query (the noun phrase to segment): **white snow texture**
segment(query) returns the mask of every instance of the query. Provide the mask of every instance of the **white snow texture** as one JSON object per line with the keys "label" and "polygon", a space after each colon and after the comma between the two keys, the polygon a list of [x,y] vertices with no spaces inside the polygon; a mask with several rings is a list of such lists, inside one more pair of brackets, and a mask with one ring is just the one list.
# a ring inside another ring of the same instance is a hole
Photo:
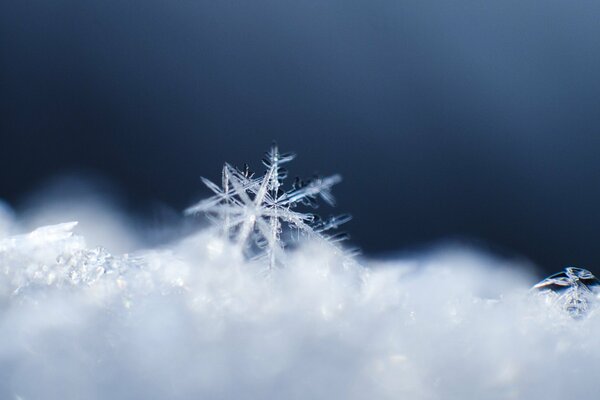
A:
{"label": "white snow texture", "polygon": [[[118,256],[88,244],[78,232],[93,232],[94,225],[67,223],[14,235],[22,224],[7,207],[0,208],[0,399],[30,400],[101,399],[520,399],[597,398],[596,384],[600,368],[600,314],[592,311],[586,318],[575,320],[532,297],[527,290],[535,281],[527,265],[515,265],[474,251],[457,248],[384,261],[351,260],[324,242],[307,240],[289,252],[287,265],[268,270],[262,261],[247,261],[236,252],[231,243],[206,230],[160,247]],[[110,223],[111,213],[104,212],[102,226],[118,226]],[[121,241],[126,230],[119,229]]]}

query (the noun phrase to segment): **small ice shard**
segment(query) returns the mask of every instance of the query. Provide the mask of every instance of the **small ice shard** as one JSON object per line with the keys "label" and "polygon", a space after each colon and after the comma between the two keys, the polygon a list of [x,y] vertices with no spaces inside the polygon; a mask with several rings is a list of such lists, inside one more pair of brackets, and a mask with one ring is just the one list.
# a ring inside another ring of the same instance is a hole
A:
{"label": "small ice shard", "polygon": [[62,223],[40,227],[29,233],[27,236],[30,240],[34,240],[42,242],[53,242],[70,238],[73,234],[72,230],[73,230],[78,223],[77,221],[72,221],[70,222]]}
{"label": "small ice shard", "polygon": [[75,221],[52,225],[44,226],[40,227],[29,233],[25,234],[12,236],[5,239],[0,240],[0,251],[7,250],[13,248],[22,248],[41,247],[69,239],[73,237],[72,229],[79,223]]}
{"label": "small ice shard", "polygon": [[567,267],[561,272],[551,275],[534,286],[533,289],[538,291],[539,294],[544,296],[548,302],[559,307],[574,318],[580,318],[587,314],[591,308],[595,306],[600,297],[600,281],[589,271],[585,269],[576,267]]}

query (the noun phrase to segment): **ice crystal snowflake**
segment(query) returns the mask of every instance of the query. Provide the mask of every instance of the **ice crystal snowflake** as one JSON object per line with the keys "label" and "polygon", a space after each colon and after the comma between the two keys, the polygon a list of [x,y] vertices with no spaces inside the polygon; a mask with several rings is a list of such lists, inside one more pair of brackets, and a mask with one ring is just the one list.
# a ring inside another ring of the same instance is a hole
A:
{"label": "ice crystal snowflake", "polygon": [[533,289],[538,291],[542,295],[551,303],[557,305],[574,318],[580,318],[586,314],[591,307],[595,305],[600,295],[600,281],[589,271],[585,269],[574,267],[567,267],[562,271],[552,275],[535,285]]}
{"label": "ice crystal snowflake", "polygon": [[297,178],[289,190],[283,190],[283,182],[287,176],[287,171],[281,166],[296,158],[293,153],[280,153],[275,143],[265,155],[263,162],[267,172],[259,179],[250,171],[247,165],[241,170],[226,163],[222,170],[222,181],[220,187],[206,178],[201,178],[205,185],[214,192],[213,196],[200,202],[186,210],[185,214],[195,214],[204,213],[221,228],[224,235],[236,241],[245,255],[252,257],[268,256],[271,268],[284,258],[283,250],[289,240],[282,240],[282,235],[287,232],[290,239],[304,235],[334,244],[345,239],[347,235],[340,233],[332,235],[326,233],[351,219],[347,214],[331,217],[323,221],[316,214],[299,212],[293,209],[300,205],[314,208],[318,206],[317,199],[321,199],[331,206],[336,204],[330,188],[341,181],[341,176],[316,177],[306,180]]}

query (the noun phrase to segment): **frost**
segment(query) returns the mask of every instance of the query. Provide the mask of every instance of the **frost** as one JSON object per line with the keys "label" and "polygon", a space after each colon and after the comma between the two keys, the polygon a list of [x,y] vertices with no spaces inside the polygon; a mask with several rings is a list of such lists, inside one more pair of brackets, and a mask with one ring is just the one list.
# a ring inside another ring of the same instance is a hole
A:
{"label": "frost", "polygon": [[55,272],[53,267],[58,256],[65,253],[69,254],[77,252],[84,248],[83,238],[73,236],[72,231],[78,222],[70,222],[56,225],[41,227],[27,234],[13,236],[0,240],[0,270],[2,274],[0,285],[4,291],[17,292],[28,286],[38,283],[52,283]]}
{"label": "frost", "polygon": [[[317,177],[304,181],[297,177],[290,190],[283,190],[283,182],[288,173],[282,166],[296,158],[293,153],[280,153],[277,146],[273,145],[262,161],[267,170],[261,178],[255,178],[247,166],[242,170],[237,169],[228,164],[223,165],[221,187],[205,178],[201,178],[205,185],[214,192],[213,196],[187,209],[186,214],[206,213],[221,229],[225,237],[234,239],[242,251],[254,257],[267,256],[271,267],[284,260],[283,250],[287,242],[282,239],[283,229],[282,224],[286,224],[291,231],[295,231],[297,239],[301,235],[334,244],[346,238],[345,234],[330,235],[326,233],[351,220],[350,215],[340,215],[323,220],[311,213],[304,213],[293,210],[299,205],[316,208],[318,197],[331,206],[335,205],[335,200],[331,192],[331,187],[342,180],[338,174],[327,177]],[[293,238],[294,234],[289,234],[289,239]]]}
{"label": "frost", "polygon": [[[40,227],[27,234],[12,236],[0,241],[0,287],[2,293],[16,295],[26,294],[30,296],[40,290],[52,288],[56,289],[65,288],[80,289],[84,287],[101,286],[103,291],[111,291],[125,289],[127,279],[137,278],[143,264],[142,260],[128,255],[118,257],[112,255],[104,248],[87,248],[83,237],[74,234],[73,229],[78,225],[77,221]],[[122,291],[123,300],[130,294]]]}

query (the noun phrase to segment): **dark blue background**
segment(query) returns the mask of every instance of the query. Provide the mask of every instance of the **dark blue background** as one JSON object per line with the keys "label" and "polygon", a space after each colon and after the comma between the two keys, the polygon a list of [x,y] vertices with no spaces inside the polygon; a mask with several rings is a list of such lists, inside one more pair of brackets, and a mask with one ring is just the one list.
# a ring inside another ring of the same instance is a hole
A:
{"label": "dark blue background", "polygon": [[0,3],[0,196],[17,205],[24,195],[53,175],[81,169],[102,174],[120,186],[133,209],[158,201],[180,210],[204,194],[197,176],[218,179],[220,167],[225,160],[238,164],[248,161],[258,168],[260,157],[273,139],[300,156],[290,167],[292,174],[341,173],[346,180],[336,190],[340,209],[356,216],[348,227],[358,245],[369,253],[410,249],[448,238],[473,238],[528,257],[550,271],[570,262],[594,268],[600,264],[600,22],[599,1],[516,0],[490,1],[320,0],[249,0],[245,1],[167,0],[8,0]]}

